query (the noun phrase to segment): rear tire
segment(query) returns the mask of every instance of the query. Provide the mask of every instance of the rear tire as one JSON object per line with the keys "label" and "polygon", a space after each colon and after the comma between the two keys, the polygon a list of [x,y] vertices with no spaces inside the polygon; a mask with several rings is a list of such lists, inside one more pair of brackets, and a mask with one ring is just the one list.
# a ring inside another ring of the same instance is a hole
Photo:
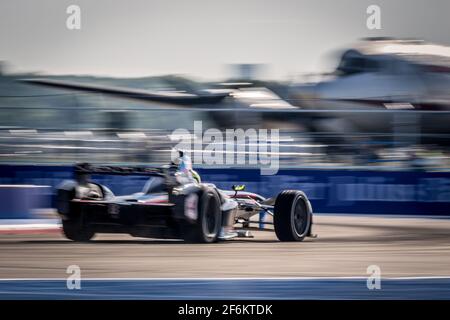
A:
{"label": "rear tire", "polygon": [[57,209],[58,213],[62,216],[62,230],[64,235],[70,240],[80,242],[86,242],[90,240],[94,237],[95,233],[84,225],[81,214],[75,209],[71,203],[71,200],[75,198],[77,184],[73,181],[65,181],[58,187],[57,194]]}
{"label": "rear tire", "polygon": [[183,237],[186,242],[193,243],[212,243],[217,241],[220,231],[222,223],[222,219],[221,204],[219,196],[215,190],[211,188],[205,188],[198,192],[197,213],[197,220],[193,223],[187,221],[183,223]]}
{"label": "rear tire", "polygon": [[93,238],[95,234],[96,233],[86,227],[82,226],[79,221],[69,220],[62,220],[62,227],[64,235],[69,239],[73,241],[80,242],[87,242]]}
{"label": "rear tire", "polygon": [[277,238],[281,241],[302,241],[310,233],[312,220],[312,209],[306,196],[302,191],[294,190],[286,190],[279,194],[276,199],[274,209],[274,227]]}

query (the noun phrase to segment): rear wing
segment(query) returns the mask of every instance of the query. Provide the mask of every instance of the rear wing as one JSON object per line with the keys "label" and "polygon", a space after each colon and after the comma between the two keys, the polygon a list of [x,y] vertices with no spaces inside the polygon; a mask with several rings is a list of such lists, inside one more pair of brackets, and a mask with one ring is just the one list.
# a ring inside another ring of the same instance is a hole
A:
{"label": "rear wing", "polygon": [[153,176],[166,177],[170,170],[170,168],[141,167],[127,166],[108,166],[94,165],[87,163],[80,163],[74,165],[74,173],[76,177],[84,176],[92,174],[117,175],[134,175]]}

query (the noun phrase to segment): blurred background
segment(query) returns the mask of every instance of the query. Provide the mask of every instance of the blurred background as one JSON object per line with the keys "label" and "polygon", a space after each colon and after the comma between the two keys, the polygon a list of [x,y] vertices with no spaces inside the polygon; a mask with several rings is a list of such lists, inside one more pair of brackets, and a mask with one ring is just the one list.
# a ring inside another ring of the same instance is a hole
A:
{"label": "blurred background", "polygon": [[[282,171],[286,179],[279,178],[272,188],[281,189],[294,182],[301,188],[309,188],[319,207],[334,192],[320,193],[324,185],[336,185],[323,178],[324,169],[328,176],[345,176],[364,184],[359,178],[378,172],[377,184],[421,186],[440,186],[425,194],[421,190],[409,198],[412,208],[432,194],[445,202],[449,193],[450,41],[448,37],[450,5],[449,1],[376,1],[381,10],[381,29],[368,30],[366,9],[373,1],[264,1],[157,1],[76,1],[81,10],[81,30],[68,30],[66,9],[72,1],[31,1],[0,2],[0,137],[0,161],[3,165],[0,183],[46,185],[53,187],[69,174],[49,166],[69,166],[76,162],[159,165],[169,163],[171,148],[177,143],[169,138],[174,129],[193,130],[194,121],[203,121],[203,129],[263,128],[280,130],[280,147],[277,153]],[[233,172],[218,176],[222,167],[199,165],[206,177],[221,185],[233,180]],[[264,192],[265,179],[250,179],[249,170],[240,177]],[[394,178],[385,172],[421,173],[406,183],[405,176]],[[351,203],[338,210],[349,212],[362,210]],[[363,201],[387,201],[385,193]],[[237,164],[233,169],[252,170],[255,166]],[[324,203],[322,211],[336,210]],[[434,213],[447,213],[443,206]]]}
{"label": "blurred background", "polygon": [[379,1],[381,29],[369,30],[366,25],[368,1],[269,1],[262,6],[258,1],[215,3],[153,0],[122,3],[79,1],[81,30],[68,30],[66,25],[68,1],[44,1],[35,4],[28,1],[1,2],[0,48],[2,63],[0,67],[0,162],[72,163],[79,160],[98,162],[166,163],[172,143],[167,137],[176,128],[192,129],[194,120],[203,120],[203,128],[276,128],[281,130],[282,144],[279,151],[282,166],[378,166],[448,168],[448,130],[450,91],[450,54],[447,13],[450,8],[447,1],[434,1],[432,6],[422,1]]}

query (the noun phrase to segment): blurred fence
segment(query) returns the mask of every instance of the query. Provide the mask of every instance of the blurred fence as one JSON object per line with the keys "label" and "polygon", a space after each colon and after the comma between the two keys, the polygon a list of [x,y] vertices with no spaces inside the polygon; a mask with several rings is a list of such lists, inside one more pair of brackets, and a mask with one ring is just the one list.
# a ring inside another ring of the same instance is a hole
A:
{"label": "blurred fence", "polygon": [[[403,132],[400,126],[383,133],[362,133],[356,132],[336,133],[311,131],[301,127],[290,127],[281,123],[273,123],[272,128],[280,128],[279,148],[269,155],[278,158],[280,168],[301,167],[395,167],[396,169],[416,167],[442,170],[450,168],[450,134],[444,132],[426,133],[422,127],[413,132]],[[35,163],[72,164],[76,162],[145,164],[164,164],[170,162],[170,152],[178,141],[171,139],[173,129],[119,128],[88,128],[84,129],[56,128],[47,128],[16,126],[0,126],[0,163]],[[240,142],[236,141],[233,148],[242,147],[247,158],[252,154],[249,141]],[[427,122],[446,118],[450,113],[437,113]],[[199,137],[192,134],[193,144],[200,140],[201,149],[205,150],[207,144]],[[214,143],[220,147],[215,150],[226,150],[227,141]],[[193,117],[186,128],[192,133]],[[183,124],[174,119],[173,127]],[[153,112],[144,112],[142,118],[149,116]],[[294,112],[296,116],[301,116],[305,113]],[[204,130],[213,125],[206,123]],[[191,116],[191,112],[182,112]],[[215,151],[220,153],[225,151]]]}

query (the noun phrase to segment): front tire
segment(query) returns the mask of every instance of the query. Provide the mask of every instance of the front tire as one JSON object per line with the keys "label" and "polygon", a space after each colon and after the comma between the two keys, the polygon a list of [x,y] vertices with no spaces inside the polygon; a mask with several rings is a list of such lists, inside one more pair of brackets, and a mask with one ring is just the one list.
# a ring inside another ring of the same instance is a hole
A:
{"label": "front tire", "polygon": [[276,199],[274,209],[274,227],[277,238],[281,241],[302,241],[310,233],[312,221],[312,209],[306,196],[302,191],[294,190],[286,190],[279,194]]}

